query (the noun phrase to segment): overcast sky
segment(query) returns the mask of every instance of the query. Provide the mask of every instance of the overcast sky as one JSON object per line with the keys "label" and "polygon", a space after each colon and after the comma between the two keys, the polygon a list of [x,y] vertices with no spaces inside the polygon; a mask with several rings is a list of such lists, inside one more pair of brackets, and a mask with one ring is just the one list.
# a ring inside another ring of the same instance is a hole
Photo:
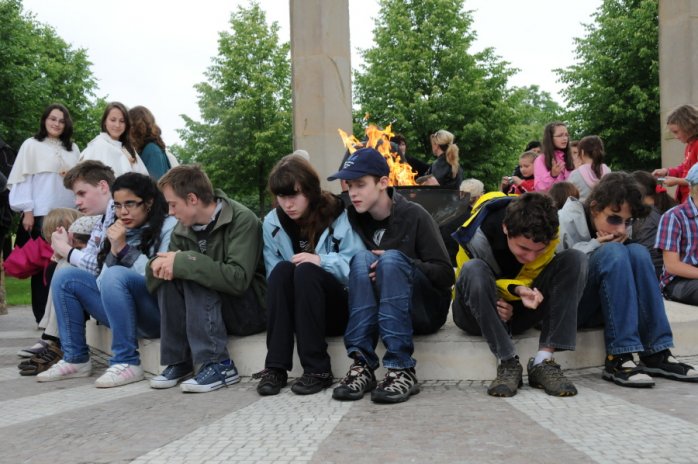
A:
{"label": "overcast sky", "polygon": [[[34,13],[39,21],[53,26],[61,37],[75,47],[86,48],[93,64],[92,70],[99,84],[97,95],[123,102],[128,106],[143,105],[151,109],[163,130],[165,142],[169,144],[180,142],[175,130],[183,128],[182,113],[198,119],[197,95],[192,86],[204,79],[203,73],[217,53],[218,32],[228,29],[229,17],[239,4],[248,5],[247,0],[125,0],[108,2],[91,0],[24,0],[24,9]],[[574,38],[586,35],[582,24],[592,22],[591,16],[601,4],[601,0],[465,0],[466,9],[473,11],[474,27],[477,38],[473,52],[492,46],[498,55],[521,71],[509,81],[513,86],[538,85],[562,103],[559,93],[562,88],[552,70],[574,64]],[[351,28],[352,66],[356,68],[360,61],[357,50],[372,47],[373,18],[378,14],[377,0],[349,0]],[[282,42],[290,40],[288,0],[261,0],[260,4],[267,13],[267,20],[279,22]]]}

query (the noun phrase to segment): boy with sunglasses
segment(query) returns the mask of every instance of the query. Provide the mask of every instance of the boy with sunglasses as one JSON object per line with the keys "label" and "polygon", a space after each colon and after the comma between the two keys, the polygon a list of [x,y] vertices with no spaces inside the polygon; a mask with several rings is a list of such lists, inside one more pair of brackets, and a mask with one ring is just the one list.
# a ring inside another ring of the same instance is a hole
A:
{"label": "boy with sunglasses", "polygon": [[[655,383],[650,375],[685,381],[698,381],[698,372],[690,365],[678,362],[669,350],[673,345],[673,337],[649,252],[642,244],[628,242],[628,230],[634,219],[646,216],[650,210],[643,202],[643,192],[632,176],[621,171],[605,175],[594,188],[585,203],[570,197],[559,213],[561,234],[560,249],[579,249],[589,256],[587,282],[578,309],[578,328],[604,325],[605,330],[606,358],[602,377],[621,386],[632,387],[652,387]],[[639,353],[640,364],[635,364],[634,353]]]}
{"label": "boy with sunglasses", "polygon": [[489,395],[499,397],[512,397],[522,385],[523,370],[512,337],[540,323],[541,329],[538,353],[528,361],[529,384],[554,396],[574,396],[577,392],[575,386],[565,377],[560,367],[553,359],[553,352],[563,350],[574,350],[576,339],[576,310],[586,277],[586,256],[579,251],[569,250],[556,254],[558,227],[558,218],[551,198],[539,193],[526,193],[519,197],[492,192],[485,195],[475,204],[472,215],[452,237],[461,245],[457,258],[459,268],[453,307],[453,318],[456,325],[471,335],[481,335],[485,337],[493,354],[500,360],[496,378],[487,390]]}

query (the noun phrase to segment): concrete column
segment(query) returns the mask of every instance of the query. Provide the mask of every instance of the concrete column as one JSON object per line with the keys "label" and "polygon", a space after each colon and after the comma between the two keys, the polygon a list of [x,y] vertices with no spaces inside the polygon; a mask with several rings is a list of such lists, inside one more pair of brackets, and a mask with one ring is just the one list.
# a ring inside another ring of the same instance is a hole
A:
{"label": "concrete column", "polygon": [[312,163],[319,173],[325,189],[339,192],[339,182],[328,183],[325,178],[337,170],[345,151],[336,129],[340,128],[348,133],[352,132],[350,39],[348,0],[290,0],[290,21],[293,95],[293,133],[294,149],[303,149],[309,152]]}
{"label": "concrete column", "polygon": [[677,107],[684,104],[698,105],[698,0],[659,0],[659,61],[660,85],[660,111],[662,135],[661,147],[662,167],[668,167],[678,165],[683,161],[684,145],[673,137],[666,129],[666,119],[669,113]]}

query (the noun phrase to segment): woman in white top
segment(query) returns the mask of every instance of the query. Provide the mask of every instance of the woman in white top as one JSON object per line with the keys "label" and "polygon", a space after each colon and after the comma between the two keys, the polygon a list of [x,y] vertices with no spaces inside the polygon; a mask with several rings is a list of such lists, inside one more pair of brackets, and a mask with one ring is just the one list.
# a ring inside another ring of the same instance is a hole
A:
{"label": "woman in white top", "polygon": [[128,172],[135,172],[148,175],[148,170],[132,145],[129,135],[131,125],[128,110],[121,102],[111,102],[106,107],[101,120],[101,133],[90,142],[81,155],[80,161],[89,160],[97,160],[112,168],[116,177]]}
{"label": "woman in white top", "polygon": [[[63,207],[71,208],[75,206],[73,192],[63,186],[63,175],[77,163],[80,154],[77,146],[72,142],[73,126],[69,111],[59,103],[48,106],[42,115],[39,130],[33,137],[26,140],[21,146],[8,179],[9,201],[12,209],[21,213],[21,221],[17,231],[15,244],[21,246],[31,238],[41,237],[41,232],[43,217],[53,209]],[[37,323],[43,316],[49,287],[43,284],[44,277],[41,273],[32,277],[32,307]]]}

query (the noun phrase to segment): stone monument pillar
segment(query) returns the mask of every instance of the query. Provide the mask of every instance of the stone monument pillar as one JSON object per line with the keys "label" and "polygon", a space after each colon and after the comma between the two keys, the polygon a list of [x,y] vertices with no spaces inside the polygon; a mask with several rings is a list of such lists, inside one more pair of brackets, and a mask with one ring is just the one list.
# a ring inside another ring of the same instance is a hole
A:
{"label": "stone monument pillar", "polygon": [[673,137],[666,129],[666,119],[668,114],[677,107],[684,104],[698,105],[698,0],[659,0],[659,41],[660,111],[662,136],[661,145],[662,167],[670,167],[680,164],[683,160],[684,145]]}
{"label": "stone monument pillar", "polygon": [[348,0],[290,0],[290,22],[293,96],[293,135],[294,149],[303,149],[309,152],[311,162],[320,174],[324,189],[339,192],[339,182],[328,183],[325,178],[337,170],[345,150],[336,129],[340,128],[352,134],[350,41]]}

